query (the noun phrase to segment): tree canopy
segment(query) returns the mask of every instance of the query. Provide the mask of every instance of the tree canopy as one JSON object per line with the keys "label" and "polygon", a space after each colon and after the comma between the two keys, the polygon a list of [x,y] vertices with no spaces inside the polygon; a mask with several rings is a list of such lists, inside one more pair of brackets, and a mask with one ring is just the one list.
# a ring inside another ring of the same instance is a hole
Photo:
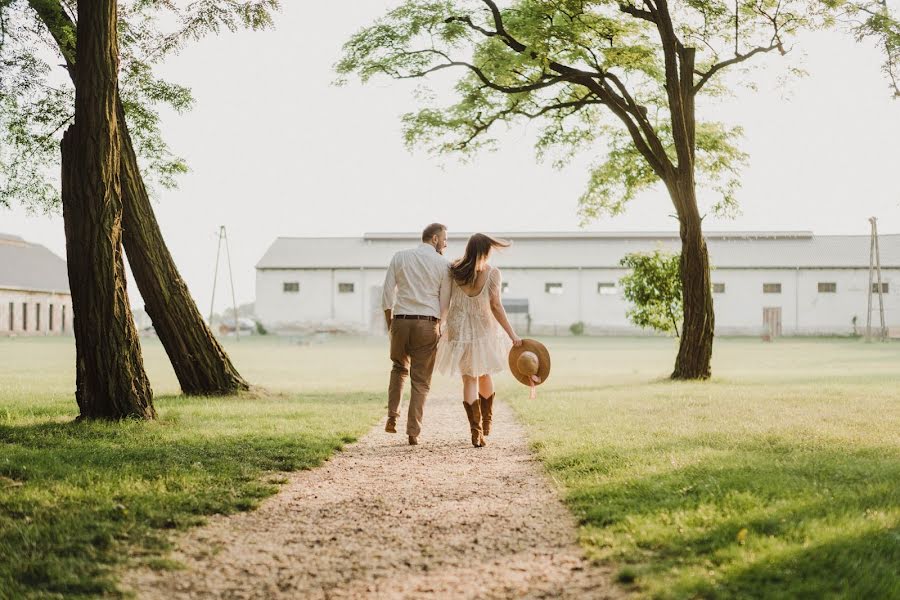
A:
{"label": "tree canopy", "polygon": [[885,41],[890,69],[896,67],[896,22],[878,8],[880,0],[853,4],[842,0],[811,2],[807,0],[653,0],[515,0],[501,5],[491,0],[408,0],[348,40],[336,69],[344,77],[355,72],[364,82],[379,74],[398,79],[417,79],[453,68],[462,72],[455,85],[456,102],[448,106],[427,106],[403,118],[406,142],[439,153],[468,153],[495,146],[498,127],[530,120],[540,122],[536,152],[560,165],[582,152],[597,157],[579,204],[583,219],[621,212],[635,194],[660,180],[666,171],[692,162],[700,186],[716,192],[715,211],[734,210],[739,171],[747,156],[736,145],[742,130],[725,124],[698,119],[694,140],[696,155],[678,149],[672,111],[679,109],[666,76],[674,71],[663,45],[670,42],[694,49],[690,86],[698,97],[726,93],[720,73],[766,53],[786,54],[798,32],[845,24],[860,36],[876,36]]}
{"label": "tree canopy", "polygon": [[[66,69],[75,64],[75,24],[77,20],[76,3],[70,0],[0,0],[0,206],[20,202],[30,207],[47,209],[58,205],[59,140],[74,114],[74,90]],[[146,177],[158,186],[173,187],[177,176],[188,170],[185,161],[170,150],[161,131],[160,110],[165,107],[181,112],[191,108],[194,101],[189,87],[160,77],[155,71],[157,66],[190,42],[224,30],[234,31],[240,28],[260,29],[272,25],[272,13],[279,8],[279,0],[197,0],[187,3],[170,0],[124,0],[119,2],[120,92],[128,123]]]}

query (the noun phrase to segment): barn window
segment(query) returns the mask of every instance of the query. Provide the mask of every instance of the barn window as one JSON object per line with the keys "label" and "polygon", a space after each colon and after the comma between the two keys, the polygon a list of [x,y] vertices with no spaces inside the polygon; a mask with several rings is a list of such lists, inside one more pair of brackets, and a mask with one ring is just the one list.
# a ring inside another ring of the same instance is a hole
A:
{"label": "barn window", "polygon": [[27,303],[22,302],[22,329],[23,331],[27,331]]}
{"label": "barn window", "polygon": [[299,282],[283,282],[283,293],[298,293],[300,289]]}
{"label": "barn window", "polygon": [[550,282],[545,284],[545,293],[557,295],[561,295],[563,292],[563,284],[559,282]]}
{"label": "barn window", "polygon": [[836,282],[818,282],[818,293],[837,293],[837,287]]}
{"label": "barn window", "polygon": [[[886,282],[882,282],[881,285],[881,292],[884,293],[889,293],[889,284]],[[878,293],[878,283],[876,282],[872,284],[872,293]]]}
{"label": "barn window", "polygon": [[780,294],[782,291],[782,287],[781,283],[763,283],[763,293],[768,294]]}
{"label": "barn window", "polygon": [[66,330],[66,306],[62,304],[61,308],[60,327],[60,331],[65,332]]}
{"label": "barn window", "polygon": [[724,283],[713,283],[713,293],[718,294],[724,294],[725,292],[726,287]]}
{"label": "barn window", "polygon": [[616,288],[616,284],[611,282],[598,282],[597,286],[597,290],[598,294],[603,295],[616,295],[617,291]]}
{"label": "barn window", "polygon": [[354,293],[355,287],[355,283],[338,283],[338,292],[343,294],[345,293],[349,294],[350,293]]}
{"label": "barn window", "polygon": [[509,287],[509,283],[507,282],[502,282],[501,287],[501,293],[506,293]]}
{"label": "barn window", "polygon": [[49,303],[48,308],[48,330],[52,332],[54,329],[54,305]]}
{"label": "barn window", "polygon": [[41,305],[40,303],[36,303],[35,307],[36,321],[36,331],[40,331],[41,329]]}

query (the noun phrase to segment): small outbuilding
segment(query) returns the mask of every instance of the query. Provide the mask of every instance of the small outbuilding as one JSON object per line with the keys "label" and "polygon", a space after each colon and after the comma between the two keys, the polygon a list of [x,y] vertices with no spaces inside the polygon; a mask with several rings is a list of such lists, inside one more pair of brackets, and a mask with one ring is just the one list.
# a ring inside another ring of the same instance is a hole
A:
{"label": "small outbuilding", "polygon": [[71,332],[72,305],[66,264],[64,260],[42,245],[28,242],[15,235],[0,234],[0,336],[18,336],[65,335]]}

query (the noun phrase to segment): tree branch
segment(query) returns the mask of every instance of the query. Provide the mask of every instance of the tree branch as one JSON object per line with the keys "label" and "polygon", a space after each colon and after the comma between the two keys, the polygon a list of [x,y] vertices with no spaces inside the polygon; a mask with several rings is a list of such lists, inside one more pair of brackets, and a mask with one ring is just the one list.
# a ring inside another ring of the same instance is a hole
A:
{"label": "tree branch", "polygon": [[780,41],[776,41],[766,47],[758,47],[744,54],[738,54],[733,58],[717,63],[705,72],[695,71],[695,74],[701,75],[700,80],[694,85],[693,90],[695,94],[719,71],[723,69],[745,61],[760,53],[767,53],[777,49],[783,54],[787,53]]}

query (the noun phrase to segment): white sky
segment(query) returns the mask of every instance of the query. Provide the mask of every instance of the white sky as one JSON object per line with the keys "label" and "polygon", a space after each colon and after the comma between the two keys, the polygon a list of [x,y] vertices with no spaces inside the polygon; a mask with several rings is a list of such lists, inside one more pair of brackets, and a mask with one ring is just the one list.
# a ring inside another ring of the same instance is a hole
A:
{"label": "white sky", "polygon": [[[538,231],[578,229],[577,199],[585,187],[591,156],[559,172],[535,161],[530,130],[520,128],[506,134],[500,152],[479,155],[470,165],[408,152],[401,141],[399,116],[415,107],[412,85],[385,81],[339,88],[331,85],[342,42],[396,2],[349,0],[337,4],[285,1],[274,31],[226,34],[197,43],[164,66],[167,77],[192,86],[198,105],[187,115],[166,114],[165,133],[174,150],[188,159],[191,169],[176,191],[161,192],[156,211],[171,250],[204,315],[209,308],[218,225],[228,227],[238,303],[254,299],[255,265],[276,236],[359,235],[367,231],[417,231],[430,221],[442,221],[455,231]],[[831,32],[801,38],[791,55],[810,75],[780,87],[787,62],[778,56],[766,58],[757,91],[738,90],[735,97],[698,115],[744,126],[743,148],[751,157],[739,196],[743,213],[734,220],[705,219],[706,230],[811,230],[817,233],[868,233],[867,217],[877,215],[883,233],[900,233],[900,101],[891,101],[877,48]],[[592,230],[674,230],[673,210],[664,192],[658,189],[635,200],[626,215],[589,225]],[[0,209],[0,230],[43,244],[63,256],[65,247],[61,219]],[[231,304],[222,270],[216,300],[217,311]],[[134,304],[139,302],[135,285],[128,285]]]}

